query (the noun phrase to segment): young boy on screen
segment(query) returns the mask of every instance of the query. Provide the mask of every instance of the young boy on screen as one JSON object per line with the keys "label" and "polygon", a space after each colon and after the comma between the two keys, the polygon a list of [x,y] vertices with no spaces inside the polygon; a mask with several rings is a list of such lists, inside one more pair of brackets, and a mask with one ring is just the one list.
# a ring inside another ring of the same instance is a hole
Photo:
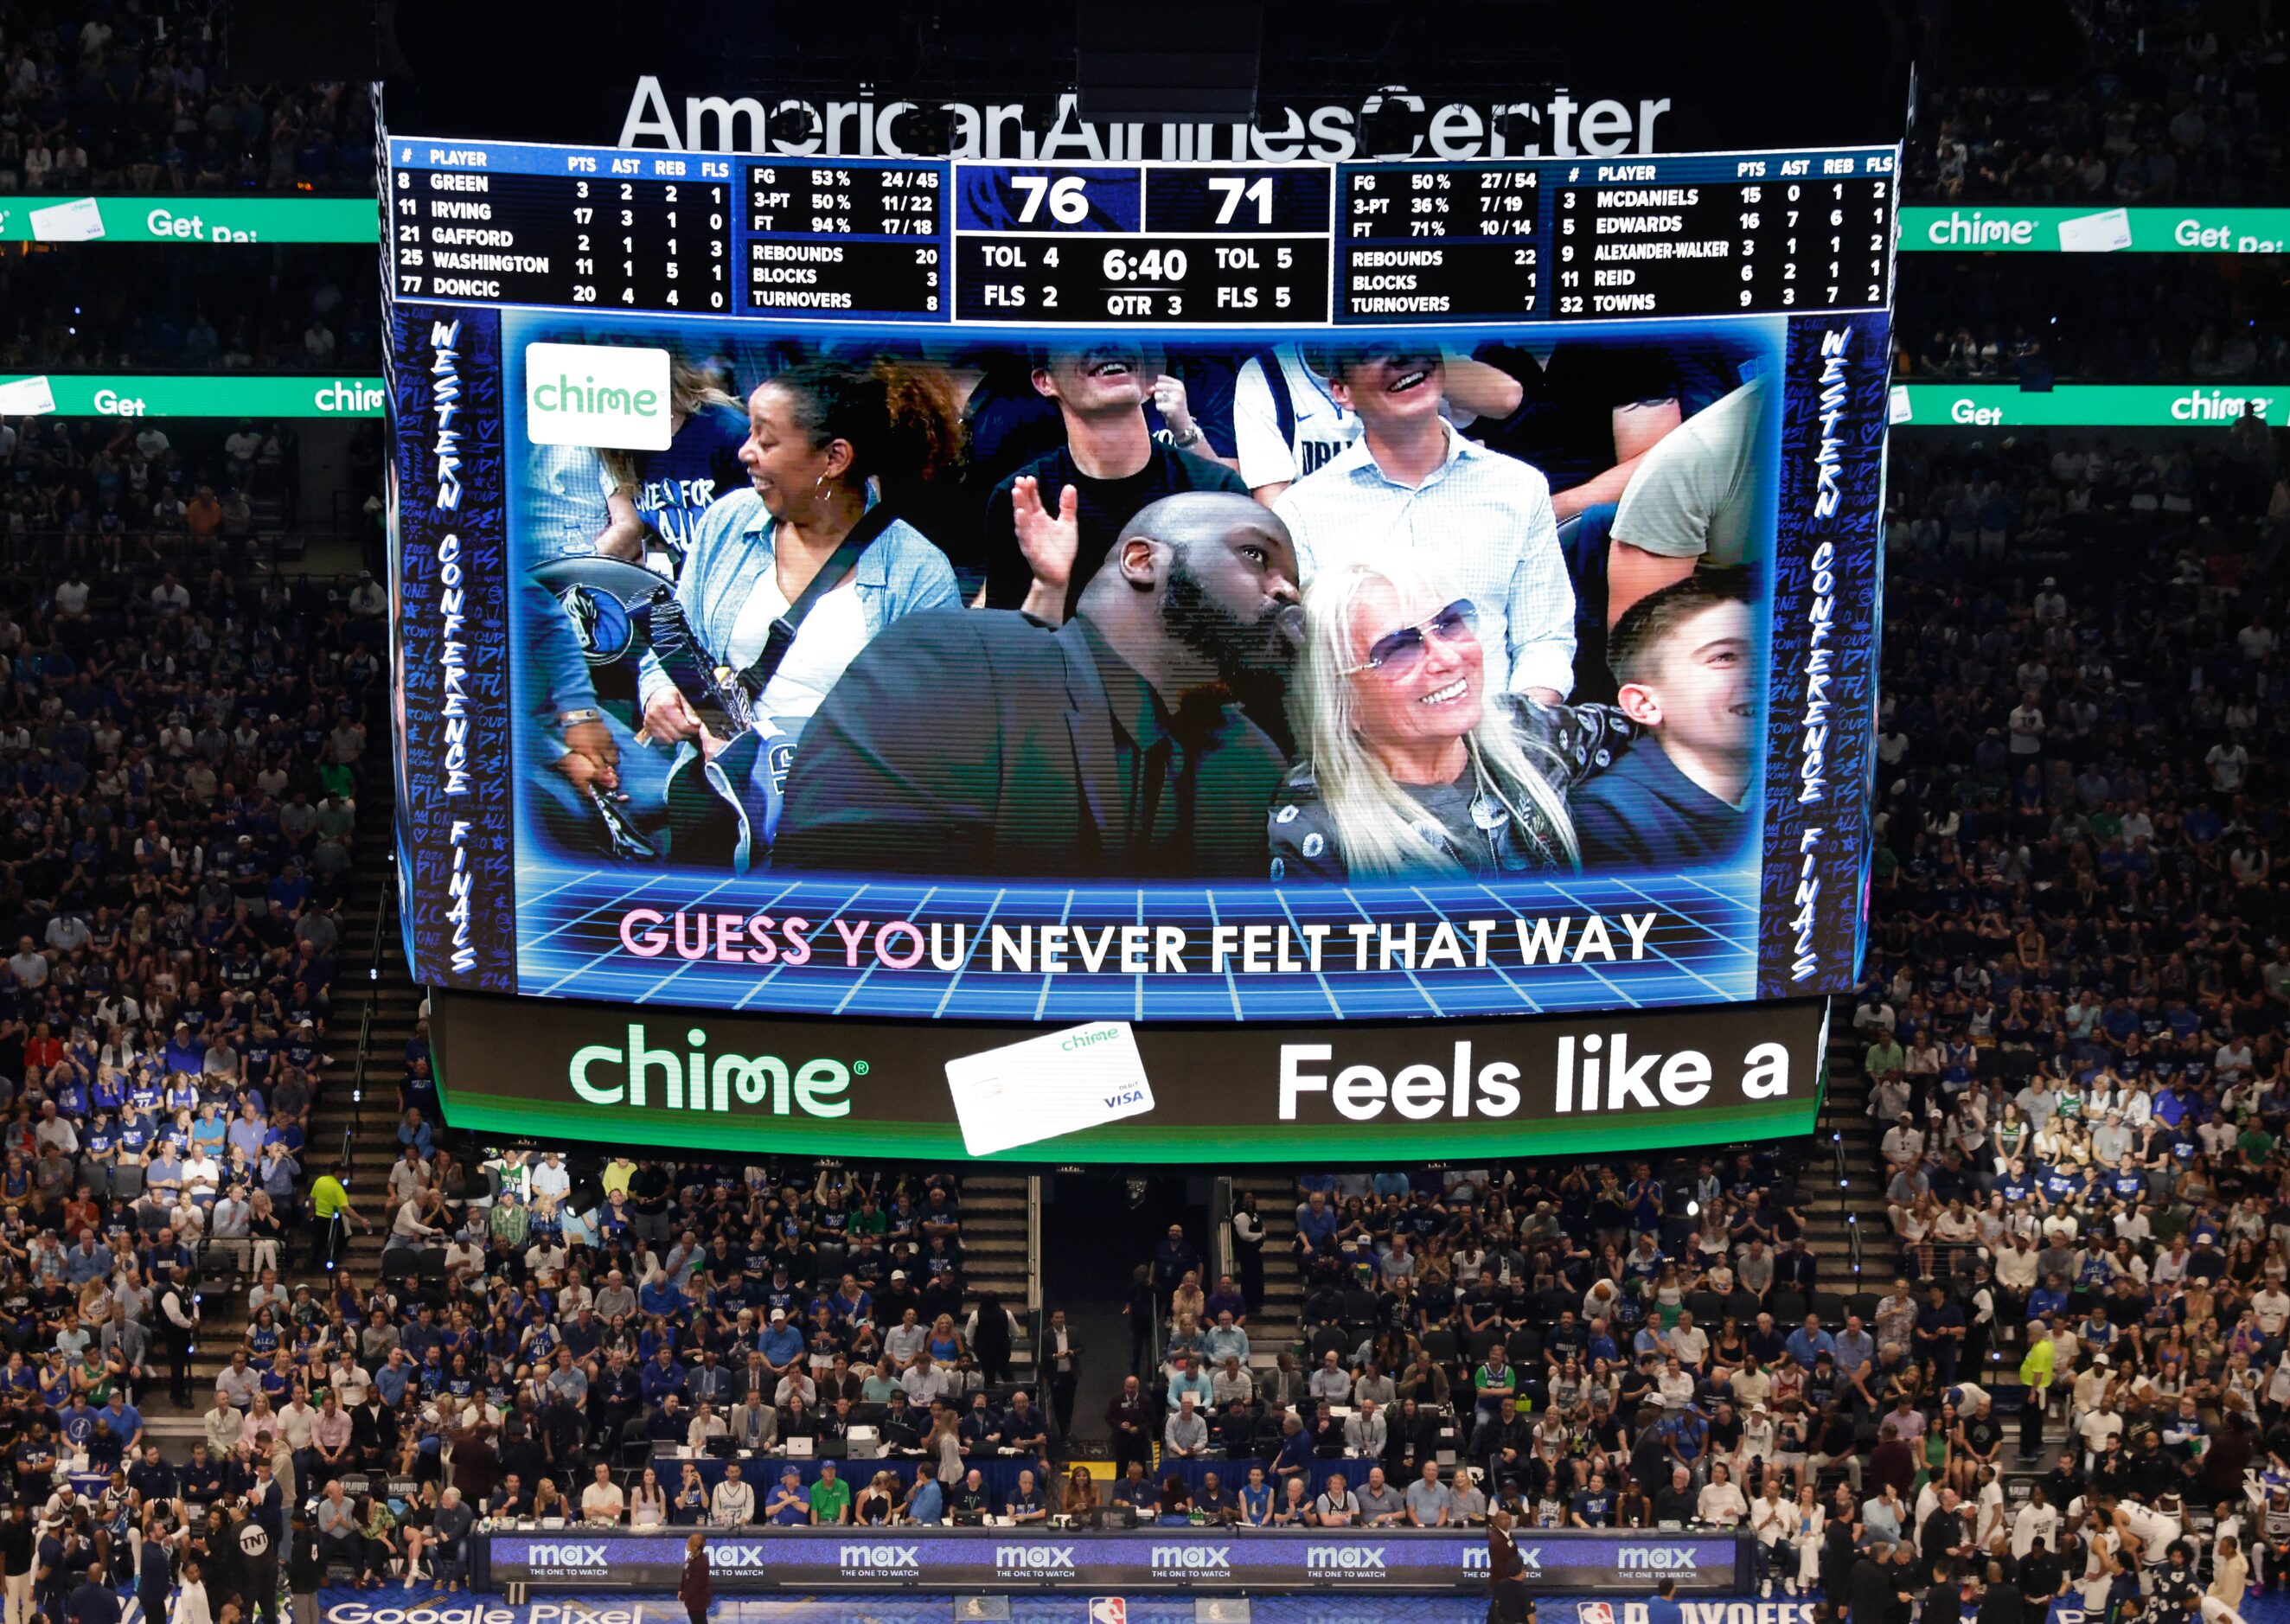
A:
{"label": "young boy on screen", "polygon": [[1610,768],[1577,788],[1571,804],[1586,871],[1696,867],[1732,857],[1750,830],[1745,805],[1751,791],[1753,730],[1758,698],[1753,628],[1745,577],[1739,571],[1701,570],[1634,603],[1609,636],[1608,661],[1620,685],[1618,706],[1646,731]]}

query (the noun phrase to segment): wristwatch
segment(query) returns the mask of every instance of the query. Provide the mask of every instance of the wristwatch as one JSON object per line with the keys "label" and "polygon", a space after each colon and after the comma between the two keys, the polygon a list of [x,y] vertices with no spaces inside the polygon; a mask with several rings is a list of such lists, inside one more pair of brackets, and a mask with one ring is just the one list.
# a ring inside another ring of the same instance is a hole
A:
{"label": "wristwatch", "polygon": [[603,720],[603,713],[596,708],[580,708],[558,713],[557,720],[561,727]]}
{"label": "wristwatch", "polygon": [[1196,444],[1202,438],[1202,431],[1197,422],[1180,433],[1173,433],[1170,444],[1177,449],[1188,448]]}

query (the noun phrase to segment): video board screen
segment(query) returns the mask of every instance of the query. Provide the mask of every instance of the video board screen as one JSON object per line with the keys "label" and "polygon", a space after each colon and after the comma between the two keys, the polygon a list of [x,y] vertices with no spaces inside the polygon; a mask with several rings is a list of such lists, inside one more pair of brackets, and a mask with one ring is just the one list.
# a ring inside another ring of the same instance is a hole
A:
{"label": "video board screen", "polygon": [[1574,161],[1351,164],[801,160],[443,140],[387,136],[405,931],[416,974],[457,989],[792,1014],[1014,1021],[1275,1021],[1634,1010],[1838,992],[1855,982],[1866,860],[1895,150],[1883,148]]}

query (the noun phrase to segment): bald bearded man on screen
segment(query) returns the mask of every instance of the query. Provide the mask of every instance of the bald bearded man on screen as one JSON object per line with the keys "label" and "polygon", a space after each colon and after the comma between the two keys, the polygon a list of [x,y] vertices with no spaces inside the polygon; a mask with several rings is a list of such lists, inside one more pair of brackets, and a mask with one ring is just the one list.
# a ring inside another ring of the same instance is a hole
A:
{"label": "bald bearded man on screen", "polygon": [[937,874],[968,877],[1157,878],[1253,876],[1261,871],[1262,813],[1287,764],[1283,749],[1241,709],[1244,699],[1274,715],[1301,628],[1293,548],[1284,523],[1246,495],[1193,492],[1155,501],[1129,521],[1066,625],[1054,629],[1014,611],[942,611],[910,615],[885,628],[850,666],[808,728],[790,771],[774,867],[849,874]]}

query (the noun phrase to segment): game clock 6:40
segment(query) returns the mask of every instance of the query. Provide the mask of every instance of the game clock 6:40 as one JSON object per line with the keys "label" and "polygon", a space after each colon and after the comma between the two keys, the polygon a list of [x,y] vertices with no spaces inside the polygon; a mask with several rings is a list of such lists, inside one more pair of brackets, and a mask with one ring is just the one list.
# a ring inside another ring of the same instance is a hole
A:
{"label": "game clock 6:40", "polygon": [[1105,276],[1111,282],[1132,280],[1182,284],[1189,268],[1189,258],[1182,248],[1149,249],[1141,252],[1115,249],[1107,251],[1102,261]]}
{"label": "game clock 6:40", "polygon": [[1328,319],[1329,243],[1325,234],[1311,236],[1126,241],[1103,247],[1028,236],[958,236],[957,316],[965,322],[1096,324],[1144,320],[1199,324],[1321,325]]}

